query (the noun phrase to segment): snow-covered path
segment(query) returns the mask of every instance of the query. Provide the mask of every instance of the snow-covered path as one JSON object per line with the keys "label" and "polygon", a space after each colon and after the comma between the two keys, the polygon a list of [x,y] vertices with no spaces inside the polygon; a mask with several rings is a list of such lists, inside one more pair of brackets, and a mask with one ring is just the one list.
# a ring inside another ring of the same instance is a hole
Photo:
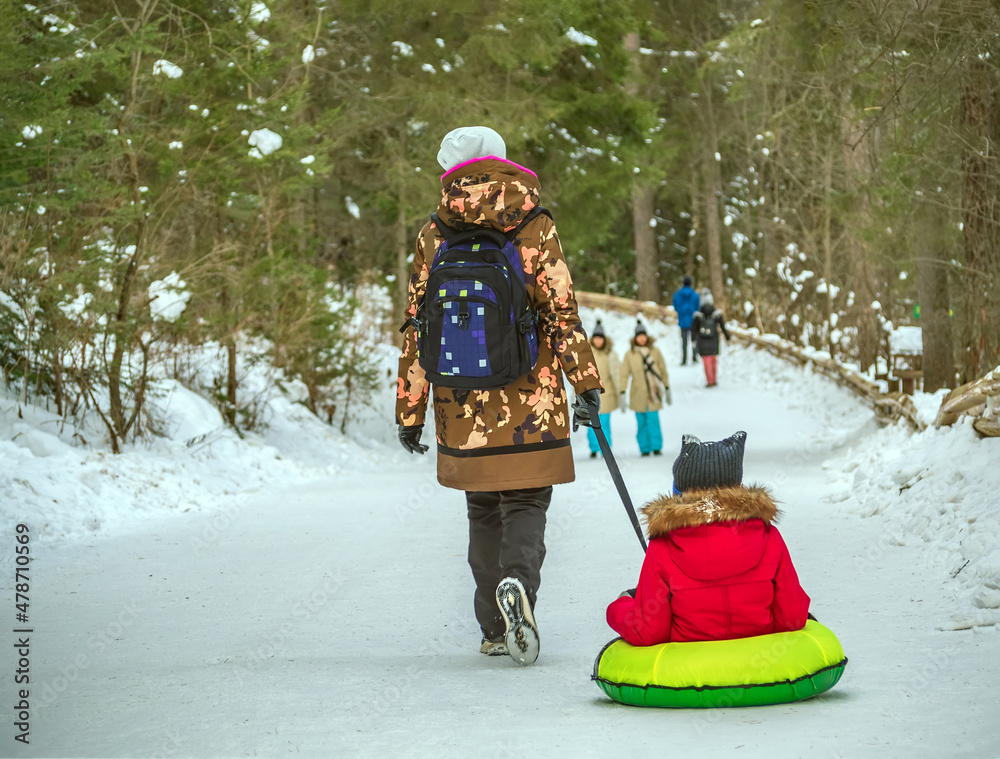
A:
{"label": "snow-covered path", "polygon": [[[472,581],[465,559],[467,533],[463,494],[436,486],[433,455],[417,458],[391,448],[330,479],[254,495],[227,513],[176,516],[134,533],[37,548],[33,592],[35,710],[30,749],[4,738],[5,756],[362,756],[507,757],[511,756],[1000,757],[1000,634],[937,631],[952,599],[940,579],[939,552],[920,546],[885,546],[872,521],[863,520],[843,501],[844,482],[821,465],[843,445],[873,431],[870,413],[833,385],[826,387],[823,404],[798,385],[795,372],[774,371],[772,357],[735,349],[720,359],[720,387],[707,391],[700,368],[670,363],[674,405],[664,413],[665,457],[639,459],[631,414],[613,414],[615,448],[634,501],[640,504],[670,487],[670,467],[684,431],[714,440],[742,428],[749,432],[744,481],[770,485],[785,511],[780,524],[816,616],[839,635],[850,662],[840,685],[820,698],[785,706],[707,711],[644,710],[612,704],[590,680],[594,656],[613,635],[603,619],[606,603],[635,582],[643,556],[602,461],[589,460],[582,431],[574,443],[578,479],[557,489],[549,514],[548,549],[537,613],[542,639],[541,659],[529,668],[478,654],[479,634],[471,611]],[[671,362],[673,338],[663,348]]]}

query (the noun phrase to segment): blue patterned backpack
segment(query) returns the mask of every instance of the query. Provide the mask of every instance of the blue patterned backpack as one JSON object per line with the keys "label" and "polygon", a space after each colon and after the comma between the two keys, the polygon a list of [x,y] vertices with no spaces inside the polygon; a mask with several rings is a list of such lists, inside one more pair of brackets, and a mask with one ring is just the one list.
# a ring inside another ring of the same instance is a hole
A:
{"label": "blue patterned backpack", "polygon": [[419,363],[431,384],[442,387],[486,390],[501,387],[529,373],[536,363],[538,354],[537,315],[528,298],[526,276],[521,255],[515,241],[524,225],[540,214],[551,216],[545,208],[534,207],[515,229],[505,234],[493,228],[477,227],[460,231],[450,228],[434,214],[430,217],[444,238],[431,264],[425,294],[416,315],[404,324],[401,331],[412,325],[416,328]]}

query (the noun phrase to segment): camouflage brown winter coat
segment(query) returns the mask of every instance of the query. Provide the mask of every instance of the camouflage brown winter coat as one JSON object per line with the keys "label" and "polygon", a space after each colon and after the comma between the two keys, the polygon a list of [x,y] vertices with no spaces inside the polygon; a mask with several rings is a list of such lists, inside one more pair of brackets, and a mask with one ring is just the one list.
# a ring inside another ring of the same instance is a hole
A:
{"label": "camouflage brown winter coat", "polygon": [[[500,389],[480,391],[433,387],[438,479],[442,485],[462,490],[489,491],[541,487],[574,480],[574,472],[570,441],[571,412],[561,377],[564,372],[577,393],[601,386],[597,368],[578,314],[571,279],[554,224],[542,214],[529,221],[514,240],[529,276],[528,298],[539,314],[538,362],[530,373]],[[510,232],[540,200],[537,176],[517,164],[498,158],[487,158],[458,166],[442,178],[442,199],[436,213],[445,224],[461,230],[475,224]],[[431,388],[417,360],[415,332],[411,327],[405,333],[398,378],[396,419],[403,426],[423,425]],[[405,317],[414,317],[425,291],[430,265],[443,238],[431,222],[419,232],[409,285],[409,301]]]}

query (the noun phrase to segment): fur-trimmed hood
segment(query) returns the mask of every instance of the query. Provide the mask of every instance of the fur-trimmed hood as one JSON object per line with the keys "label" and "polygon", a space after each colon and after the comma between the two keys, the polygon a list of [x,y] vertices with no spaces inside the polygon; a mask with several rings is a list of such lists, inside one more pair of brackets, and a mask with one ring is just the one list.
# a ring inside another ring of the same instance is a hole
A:
{"label": "fur-trimmed hood", "polygon": [[776,522],[779,515],[778,506],[766,488],[752,485],[688,491],[680,495],[662,496],[647,504],[642,510],[647,522],[647,531],[650,539],[663,536],[676,529],[726,522],[738,522],[761,518],[766,525]]}
{"label": "fur-trimmed hood", "polygon": [[688,491],[679,496],[665,497],[652,502],[644,508],[650,540],[658,538],[668,541],[670,557],[686,576],[701,581],[714,581],[743,574],[757,567],[763,558],[770,538],[771,524],[777,518],[778,508],[765,488],[736,486],[723,488]]}

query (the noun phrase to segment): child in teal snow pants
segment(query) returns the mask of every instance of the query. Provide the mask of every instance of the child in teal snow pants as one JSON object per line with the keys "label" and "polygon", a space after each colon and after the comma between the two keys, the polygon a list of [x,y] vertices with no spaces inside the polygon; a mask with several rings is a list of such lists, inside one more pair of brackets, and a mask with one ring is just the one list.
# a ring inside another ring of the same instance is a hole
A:
{"label": "child in teal snow pants", "polygon": [[659,417],[659,411],[649,411],[645,412],[636,412],[637,426],[637,441],[642,455],[647,457],[650,453],[661,454],[663,443],[661,427]]}
{"label": "child in teal snow pants", "polygon": [[630,348],[622,362],[620,388],[623,393],[629,389],[629,407],[636,413],[637,425],[637,441],[642,456],[661,455],[663,442],[659,416],[659,411],[665,402],[669,406],[672,402],[669,386],[669,377],[665,361],[641,321],[638,321]]}

